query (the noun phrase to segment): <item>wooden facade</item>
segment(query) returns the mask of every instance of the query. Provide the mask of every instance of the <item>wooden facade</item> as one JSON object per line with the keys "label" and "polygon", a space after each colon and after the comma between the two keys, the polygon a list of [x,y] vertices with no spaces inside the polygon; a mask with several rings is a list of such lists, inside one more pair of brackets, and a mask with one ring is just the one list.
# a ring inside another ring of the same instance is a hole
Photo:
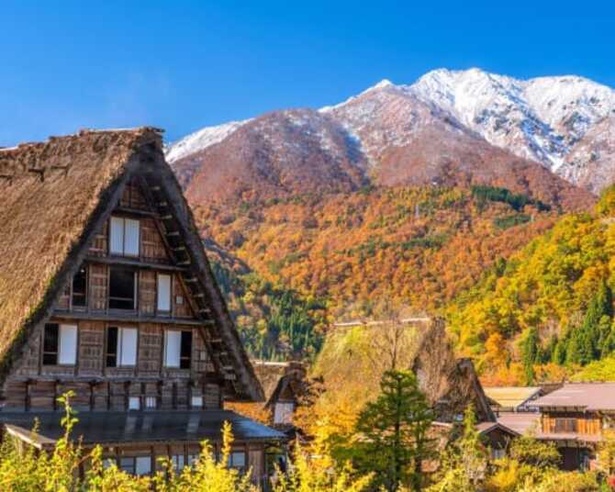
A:
{"label": "wooden facade", "polygon": [[[138,168],[115,191],[115,205],[93,221],[96,225],[76,264],[66,268],[72,272],[62,283],[55,298],[47,308],[47,316],[28,330],[28,335],[0,385],[0,418],[10,432],[18,436],[26,435],[29,416],[46,416],[49,420],[49,439],[53,440],[53,418],[60,420],[58,396],[73,391],[72,405],[94,427],[110,418],[128,430],[105,449],[106,458],[116,460],[121,467],[136,473],[151,473],[155,468],[155,458],[169,455],[179,465],[187,465],[199,451],[202,436],[194,430],[218,433],[220,429],[208,429],[204,425],[223,410],[225,400],[253,398],[261,391],[229,318],[208,266],[203,264],[202,247],[188,216],[184,216],[186,207],[176,182],[155,181],[148,172]],[[252,468],[257,478],[265,474],[265,449],[270,444],[278,444],[285,438],[282,434],[255,423],[242,422],[247,432],[235,439],[236,467]],[[168,412],[185,420],[186,432],[164,434],[165,442],[148,442],[147,422],[173,422]],[[162,173],[169,173],[159,147],[157,157]],[[137,415],[140,420],[140,433],[130,428]],[[171,200],[178,194],[184,205],[171,206]],[[84,441],[86,448],[97,443],[86,435]],[[109,441],[104,434],[95,434],[105,444]],[[236,418],[227,411],[224,418]]]}
{"label": "wooden facade", "polygon": [[615,427],[615,383],[567,383],[558,389],[536,400],[535,405],[541,410],[540,425],[537,435],[539,439],[547,440],[556,443],[562,455],[562,468],[569,470],[591,468],[596,460],[596,450],[599,444],[605,437],[605,432],[612,432]]}

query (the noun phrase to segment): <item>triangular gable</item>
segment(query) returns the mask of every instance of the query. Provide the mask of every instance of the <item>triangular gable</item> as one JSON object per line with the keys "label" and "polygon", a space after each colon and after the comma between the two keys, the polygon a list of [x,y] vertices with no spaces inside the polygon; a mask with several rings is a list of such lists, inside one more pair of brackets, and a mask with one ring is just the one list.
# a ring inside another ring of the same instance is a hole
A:
{"label": "triangular gable", "polygon": [[249,362],[212,273],[190,210],[172,171],[163,158],[160,132],[149,127],[135,130],[84,132],[74,136],[55,138],[46,143],[25,145],[14,149],[0,150],[0,334],[1,379],[5,378],[12,364],[19,356],[30,332],[47,320],[65,285],[76,271],[101,228],[121,198],[123,190],[133,176],[139,175],[147,184],[153,195],[171,239],[184,247],[184,263],[190,266],[193,284],[201,303],[199,315],[203,318],[203,334],[216,357],[215,362],[237,399],[262,400],[262,391]]}

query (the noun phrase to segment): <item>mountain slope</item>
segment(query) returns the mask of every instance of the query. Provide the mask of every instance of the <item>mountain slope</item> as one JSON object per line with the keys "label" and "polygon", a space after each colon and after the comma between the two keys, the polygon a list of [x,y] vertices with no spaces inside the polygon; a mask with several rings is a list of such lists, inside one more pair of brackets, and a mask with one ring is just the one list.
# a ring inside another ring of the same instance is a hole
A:
{"label": "mountain slope", "polygon": [[[585,182],[593,192],[609,184],[615,176],[610,174],[607,179],[596,182],[589,179],[588,175],[601,170],[602,158],[591,160],[571,157],[577,145],[592,146],[591,129],[615,114],[615,90],[580,77],[571,76],[538,78],[525,81],[488,73],[475,69],[463,71],[451,71],[442,69],[428,73],[411,86],[403,87],[409,92],[455,117],[468,128],[478,133],[489,142],[499,147],[507,149],[520,156],[540,162],[548,168],[563,175],[574,183]],[[577,172],[571,172],[570,167],[577,168]]]}
{"label": "mountain slope", "polygon": [[[426,181],[436,173],[412,164],[401,170],[398,163],[419,152],[422,161],[431,156],[431,166],[437,170],[440,160],[462,161],[472,175],[483,169],[487,176],[498,166],[508,168],[504,163],[488,164],[494,148],[540,164],[575,184],[580,184],[595,193],[614,180],[613,123],[615,116],[615,91],[579,76],[544,77],[523,81],[478,70],[454,71],[440,69],[428,73],[412,85],[397,85],[384,81],[339,104],[320,109],[320,114],[327,117],[328,125],[339,125],[355,138],[355,151],[361,151],[373,170],[381,166],[384,183],[408,183],[424,172]],[[245,130],[252,119],[204,129],[170,146],[167,155],[169,162],[174,163],[185,184],[200,165],[199,156]],[[259,128],[266,133],[276,131],[259,121]],[[464,155],[464,147],[475,149],[471,156]],[[321,124],[313,121],[312,129]],[[448,145],[448,149],[440,150],[441,145]],[[386,167],[394,160],[391,171]]]}
{"label": "mountain slope", "polygon": [[[531,366],[543,364],[566,364],[572,368],[609,355],[615,348],[615,324],[613,318],[612,291],[615,287],[615,189],[608,188],[594,214],[569,214],[561,218],[549,232],[536,238],[526,247],[505,261],[501,261],[469,292],[459,297],[449,309],[453,330],[457,333],[460,346],[469,354],[479,359],[481,370],[504,377],[513,377],[518,382],[532,383],[531,377],[540,377]],[[528,340],[537,347],[527,350]]]}

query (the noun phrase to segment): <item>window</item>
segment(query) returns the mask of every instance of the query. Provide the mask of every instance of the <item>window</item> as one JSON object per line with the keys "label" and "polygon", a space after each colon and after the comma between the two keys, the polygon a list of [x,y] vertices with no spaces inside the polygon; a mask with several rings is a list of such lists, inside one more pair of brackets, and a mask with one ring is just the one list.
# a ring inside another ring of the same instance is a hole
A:
{"label": "window", "polygon": [[138,220],[119,217],[111,217],[110,226],[110,241],[109,249],[111,254],[130,256],[139,256],[140,230],[140,225]]}
{"label": "window", "polygon": [[284,403],[280,402],[276,402],[274,408],[274,424],[292,424],[292,419],[294,408],[294,404],[291,402]]}
{"label": "window", "polygon": [[173,466],[176,471],[180,471],[186,466],[185,459],[184,455],[182,454],[171,455],[171,459]]}
{"label": "window", "polygon": [[577,418],[555,418],[555,433],[577,433]]}
{"label": "window", "polygon": [[506,451],[505,449],[497,448],[492,448],[491,451],[491,458],[494,459],[502,459],[506,457]]}
{"label": "window", "polygon": [[73,307],[85,307],[87,302],[87,270],[85,266],[82,266],[74,276],[72,283],[72,296],[71,301]]}
{"label": "window", "polygon": [[128,409],[131,410],[140,410],[140,399],[141,398],[133,396],[129,397],[128,405]]}
{"label": "window", "polygon": [[137,475],[145,475],[151,473],[151,461],[152,461],[150,456],[139,456],[135,457],[121,457],[119,460],[119,468],[124,471],[130,474]]}
{"label": "window", "polygon": [[191,365],[192,335],[192,332],[188,331],[169,331],[171,330],[165,332],[165,367],[174,368],[189,369]]}
{"label": "window", "polygon": [[44,329],[43,350],[43,365],[75,365],[77,353],[77,326],[71,325],[46,324]]}
{"label": "window", "polygon": [[116,367],[135,366],[137,357],[137,328],[128,328],[108,327],[107,332],[106,363],[106,367]]}
{"label": "window", "polygon": [[203,406],[203,397],[201,396],[192,396],[191,401],[191,407],[194,408],[202,408]]}
{"label": "window", "polygon": [[149,409],[153,409],[157,408],[157,398],[153,396],[149,396],[145,397],[145,408]]}
{"label": "window", "polygon": [[158,311],[167,312],[171,312],[171,275],[163,274],[158,274],[157,297],[157,307]]}
{"label": "window", "polygon": [[135,302],[136,296],[136,275],[134,270],[121,267],[112,266],[110,269],[109,292],[109,309],[116,309],[133,310],[137,308]]}
{"label": "window", "polygon": [[229,457],[228,467],[237,469],[241,472],[245,471],[246,465],[246,453],[242,451],[232,451]]}

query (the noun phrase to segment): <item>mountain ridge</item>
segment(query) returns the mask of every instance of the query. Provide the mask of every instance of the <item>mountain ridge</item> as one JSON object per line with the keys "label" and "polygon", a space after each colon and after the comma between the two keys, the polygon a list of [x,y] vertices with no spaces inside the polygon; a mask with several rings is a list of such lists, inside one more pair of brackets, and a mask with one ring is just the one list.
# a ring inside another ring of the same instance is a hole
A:
{"label": "mountain ridge", "polygon": [[[615,152],[612,144],[615,137],[612,122],[615,118],[615,92],[611,88],[577,76],[538,77],[524,81],[475,69],[460,71],[438,69],[424,75],[411,85],[397,85],[386,79],[340,103],[315,110],[319,113],[330,116],[352,136],[358,139],[367,159],[374,161],[374,153],[397,145],[412,137],[413,114],[423,112],[424,126],[433,123],[448,124],[451,131],[457,130],[485,141],[516,156],[537,162],[574,184],[580,185],[593,192],[597,192],[613,180],[615,169]],[[221,143],[254,120],[253,118],[202,129],[170,145],[166,157],[173,164]],[[368,117],[378,111],[383,99],[393,97],[397,99],[392,115],[399,112],[399,117],[380,121],[379,127],[372,125],[370,134],[361,136],[361,117]],[[600,145],[593,145],[592,132],[599,125],[605,126],[608,134]],[[431,113],[432,118],[426,118],[425,113]],[[379,135],[381,141],[372,142]]]}

